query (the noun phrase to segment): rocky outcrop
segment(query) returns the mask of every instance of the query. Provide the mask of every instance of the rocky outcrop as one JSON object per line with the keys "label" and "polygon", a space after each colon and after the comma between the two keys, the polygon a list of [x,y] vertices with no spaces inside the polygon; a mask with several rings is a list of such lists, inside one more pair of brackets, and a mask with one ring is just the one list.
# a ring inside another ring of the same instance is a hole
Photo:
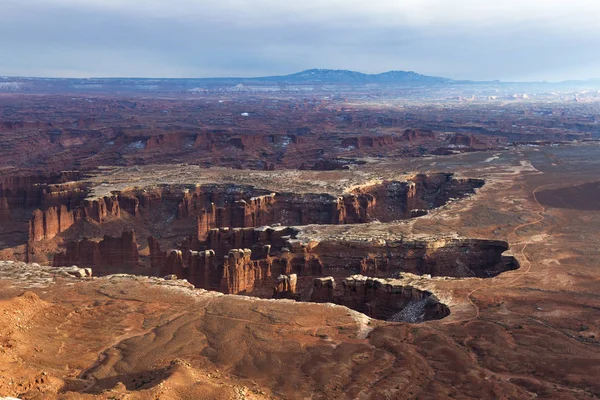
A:
{"label": "rocky outcrop", "polygon": [[481,144],[480,143],[475,136],[471,135],[456,133],[451,137],[450,142],[453,145],[458,146],[473,147],[479,144]]}
{"label": "rocky outcrop", "polygon": [[91,200],[85,200],[82,207],[83,209],[83,214],[85,217],[95,221],[101,223],[107,220],[109,216],[120,217],[120,207],[118,199],[116,196],[107,197]]}
{"label": "rocky outcrop", "polygon": [[344,279],[342,287],[336,287],[334,277],[320,278],[314,279],[310,300],[314,302],[329,302],[345,306],[365,314],[373,318],[415,323],[435,319],[440,319],[450,314],[449,308],[443,304],[429,291],[418,289],[412,286],[403,284],[402,280],[394,279],[384,279],[372,278],[359,275],[354,275]]}
{"label": "rocky outcrop", "polygon": [[73,208],[80,205],[81,202],[85,199],[88,194],[88,191],[84,184],[80,182],[69,182],[64,184],[46,185],[42,186],[41,199],[41,204],[42,208],[60,205],[65,205],[69,208]]}
{"label": "rocky outcrop", "polygon": [[53,206],[43,211],[38,209],[33,212],[29,225],[29,240],[34,242],[53,238],[60,233],[64,232],[74,224],[76,220],[81,218],[81,213],[68,210],[66,206],[62,205],[63,206]]}
{"label": "rocky outcrop", "polygon": [[[218,228],[247,228],[280,223],[286,225],[335,224],[363,223],[376,219],[383,221],[402,219],[424,214],[426,210],[445,204],[448,200],[469,194],[482,185],[484,181],[472,179],[457,179],[451,174],[416,175],[408,181],[392,181],[372,186],[356,189],[353,193],[337,198],[329,195],[313,194],[270,193],[245,186],[227,185],[203,185],[192,190],[181,188],[170,188],[164,187],[123,192],[93,200],[85,200],[79,206],[56,205],[34,212],[30,226],[31,240],[36,241],[53,238],[81,219],[86,218],[101,223],[113,217],[120,217],[122,209],[135,218],[140,215],[141,210],[149,210],[160,205],[167,206],[177,201],[177,216],[179,220],[195,219],[195,242],[208,242],[206,249],[213,249],[220,256],[235,248],[252,248],[257,242],[256,233],[249,231],[212,231]],[[54,188],[46,198],[53,203],[67,200],[68,192]],[[204,250],[191,245],[189,250]],[[180,225],[183,230],[189,225]]]}
{"label": "rocky outcrop", "polygon": [[[271,275],[272,260],[269,255],[270,246],[258,247],[255,258],[251,249],[228,249],[226,254],[209,249],[200,251],[175,249],[163,253],[158,242],[154,237],[148,238],[152,268],[161,276],[174,274],[181,279],[186,279],[196,287],[221,291],[228,294],[246,293],[252,291],[256,283]],[[248,230],[239,230],[239,232],[251,232]],[[224,230],[212,230],[216,233]]]}
{"label": "rocky outcrop", "polygon": [[414,308],[409,317],[413,320],[404,322],[421,322],[427,320],[440,319],[450,314],[447,306],[443,304],[429,291],[421,290],[409,285],[403,285],[401,280],[371,278],[359,275],[354,275],[343,280],[343,292],[335,296],[333,302],[343,305],[375,318],[386,320],[394,317],[398,318],[406,307]]}
{"label": "rocky outcrop", "polygon": [[206,250],[204,251],[188,251],[186,262],[187,270],[186,279],[196,287],[211,289],[216,289],[220,286],[223,273],[223,269],[222,264],[217,262],[216,256],[214,250]]}
{"label": "rocky outcrop", "polygon": [[321,277],[319,278],[314,278],[312,290],[310,294],[310,301],[319,303],[328,302],[334,302],[334,297],[336,285],[333,277]]}
{"label": "rocky outcrop", "polygon": [[342,197],[341,201],[338,201],[338,213],[339,211],[338,223],[342,224],[363,223],[370,220],[377,203],[377,200],[375,196],[369,193],[362,193],[357,195],[353,194]]}
{"label": "rocky outcrop", "polygon": [[195,217],[197,221],[197,235],[200,240],[204,240],[211,229],[227,227],[236,228],[256,227],[271,225],[276,223],[289,226],[315,224],[337,224],[366,222],[371,208],[374,207],[376,199],[371,195],[350,195],[337,198],[330,195],[315,194],[271,193],[242,198],[244,196],[225,196],[227,192],[214,191],[209,193],[210,188],[204,187],[195,192],[185,193],[178,207],[177,214],[180,219]]}
{"label": "rocky outcrop", "polygon": [[252,253],[250,249],[235,249],[230,251],[224,259],[223,276],[221,283],[221,290],[223,293],[236,294],[250,292],[254,289],[255,284],[264,278],[270,276],[271,272],[270,268],[271,264],[269,259],[263,260],[258,260],[254,261],[251,259]]}
{"label": "rocky outcrop", "polygon": [[288,248],[284,248],[282,254],[277,257],[273,257],[273,264],[272,269],[275,274],[277,273],[286,275],[292,273],[304,276],[322,276],[325,268],[318,256],[307,252],[305,248],[292,246],[292,252]]}
{"label": "rocky outcrop", "polygon": [[[344,138],[341,143],[342,148],[358,149],[359,150],[371,148],[389,148],[395,146],[405,145],[404,141],[411,143],[426,140],[431,140],[435,139],[434,131],[426,130],[406,129],[401,135],[375,136],[368,136],[366,135]],[[385,123],[389,123],[389,126],[396,126],[396,124],[390,120]]]}
{"label": "rocky outcrop", "polygon": [[54,256],[53,265],[57,266],[80,265],[88,267],[101,267],[105,266],[118,267],[124,272],[139,265],[139,255],[134,231],[127,231],[122,233],[121,237],[112,237],[106,236],[99,242],[84,238],[83,240],[68,243],[64,252],[58,253]]}
{"label": "rocky outcrop", "polygon": [[173,272],[163,267],[165,258],[165,254],[161,250],[160,244],[158,240],[152,236],[147,239],[148,243],[148,247],[150,256],[150,261],[152,269],[161,271],[161,275],[173,274]]}
{"label": "rocky outcrop", "polygon": [[484,186],[485,181],[481,179],[465,178],[457,178],[451,173],[438,173],[434,174],[419,174],[409,179],[416,184],[416,195],[422,202],[422,207],[411,207],[418,208],[432,209],[444,205],[451,199],[460,199],[476,193],[476,190]]}
{"label": "rocky outcrop", "polygon": [[296,274],[291,274],[289,275],[279,275],[277,279],[277,283],[273,290],[273,298],[294,298],[296,294],[297,276]]}
{"label": "rocky outcrop", "polygon": [[11,217],[10,208],[7,199],[4,197],[0,197],[0,222],[8,222],[12,220],[12,215]]}
{"label": "rocky outcrop", "polygon": [[139,203],[140,203],[138,198],[132,195],[124,194],[118,194],[118,200],[120,208],[128,213],[133,216],[139,216]]}
{"label": "rocky outcrop", "polygon": [[51,206],[43,210],[38,209],[33,212],[29,224],[29,240],[34,242],[53,238],[57,235],[65,231],[78,221],[86,218],[101,223],[106,221],[110,216],[115,217],[120,217],[120,211],[119,204],[114,196],[112,197],[106,197],[95,200],[85,200],[82,206],[70,210],[66,205]]}
{"label": "rocky outcrop", "polygon": [[254,227],[272,224],[275,218],[275,211],[273,207],[275,194],[270,195],[255,197],[248,200],[237,200],[222,207],[218,207],[213,203],[205,207],[200,208],[200,202],[194,197],[185,196],[178,210],[178,214],[181,218],[191,215],[197,214],[197,235],[200,240],[206,239],[208,232],[212,229],[226,227]]}
{"label": "rocky outcrop", "polygon": [[244,248],[250,248],[257,257],[261,258],[265,258],[273,248],[279,250],[286,246],[288,239],[297,233],[296,229],[285,227],[261,227],[259,228],[235,228],[231,229],[227,228],[213,229],[209,231],[206,239],[203,244],[204,248],[214,250],[220,256],[226,255],[231,249]]}
{"label": "rocky outcrop", "polygon": [[205,289],[218,290],[221,288],[221,282],[223,275],[223,262],[218,262],[214,251],[210,250],[202,251],[195,251],[189,250],[186,252],[179,250],[171,250],[165,253],[161,252],[157,241],[151,237],[148,241],[153,243],[150,248],[153,271],[158,271],[159,275],[175,275],[180,279],[185,279],[196,287]]}
{"label": "rocky outcrop", "polygon": [[504,254],[508,249],[508,243],[503,241],[476,239],[463,239],[438,237],[429,239],[403,239],[395,241],[364,242],[354,241],[326,240],[307,247],[306,251],[317,256],[325,266],[324,274],[328,274],[328,270],[343,271],[347,274],[359,272],[366,275],[385,278],[395,276],[402,272],[408,272],[419,275],[429,274],[433,276],[474,277],[492,277],[504,271],[520,268],[517,260],[509,254]]}
{"label": "rocky outcrop", "polygon": [[362,149],[366,147],[380,147],[389,146],[394,144],[394,136],[360,136],[356,137],[347,138],[343,139],[341,143],[341,147],[345,148]]}
{"label": "rocky outcrop", "polygon": [[66,196],[66,192],[71,193],[66,197],[81,199],[81,192],[80,185],[75,183],[65,184],[68,182],[80,179],[82,175],[77,171],[66,171],[58,173],[43,175],[7,176],[0,178],[0,198],[5,197],[8,203],[11,207],[39,207],[43,205],[54,197]]}
{"label": "rocky outcrop", "polygon": [[475,193],[475,190],[483,186],[485,182],[480,179],[468,179],[456,178],[450,173],[440,173],[436,174],[420,174],[403,181],[387,181],[380,184],[354,189],[353,193],[359,204],[349,208],[357,210],[353,214],[358,214],[358,218],[351,219],[346,218],[345,223],[352,223],[365,222],[376,219],[383,222],[405,219],[426,214],[426,210],[434,209],[445,204],[451,199],[459,199]]}
{"label": "rocky outcrop", "polygon": [[79,278],[92,277],[92,269],[90,268],[80,268],[76,266],[73,266],[69,267],[64,267],[61,269],[71,275]]}
{"label": "rocky outcrop", "polygon": [[435,134],[432,130],[414,129],[406,129],[400,138],[400,141],[406,141],[410,142],[436,139]]}

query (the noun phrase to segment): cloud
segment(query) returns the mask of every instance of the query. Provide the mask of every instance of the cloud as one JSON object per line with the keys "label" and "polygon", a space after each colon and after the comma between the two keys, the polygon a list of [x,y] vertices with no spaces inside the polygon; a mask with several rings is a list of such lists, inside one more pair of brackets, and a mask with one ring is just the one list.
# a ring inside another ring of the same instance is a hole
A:
{"label": "cloud", "polygon": [[596,22],[600,14],[600,3],[580,0],[554,0],[536,1],[430,0],[414,1],[392,0],[305,0],[297,2],[276,0],[85,0],[0,0],[0,50],[5,55],[0,60],[0,75],[153,76],[250,76],[288,73],[311,67],[355,69],[369,72],[402,69],[461,79],[562,79],[591,77],[600,65],[596,50],[600,44],[600,27]]}

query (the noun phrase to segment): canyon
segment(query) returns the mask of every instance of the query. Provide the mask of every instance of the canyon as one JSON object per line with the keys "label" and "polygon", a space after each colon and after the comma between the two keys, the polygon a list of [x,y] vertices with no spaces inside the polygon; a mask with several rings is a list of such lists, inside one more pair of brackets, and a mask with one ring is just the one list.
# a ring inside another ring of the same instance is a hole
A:
{"label": "canyon", "polygon": [[[600,220],[597,201],[599,154],[594,93],[580,93],[576,103],[568,90],[527,98],[505,93],[512,85],[393,86],[380,93],[338,85],[313,85],[310,92],[295,91],[289,83],[272,93],[258,90],[272,84],[246,82],[235,90],[215,84],[200,91],[177,92],[172,81],[160,92],[67,91],[63,93],[0,93],[0,395],[24,399],[169,399],[192,398],[237,399],[337,399],[540,398],[591,399],[600,396],[598,270],[597,227]],[[134,85],[136,80],[102,85]]]}
{"label": "canyon", "polygon": [[[28,227],[25,257],[20,253],[22,245],[1,249],[6,254],[12,250],[14,260],[49,263],[57,267],[73,265],[93,269],[96,275],[128,273],[156,276],[173,276],[186,280],[198,288],[221,291],[226,294],[243,294],[265,298],[280,297],[276,290],[279,276],[295,275],[294,290],[287,290],[284,297],[311,302],[312,280],[323,276],[347,277],[359,273],[369,277],[392,278],[406,272],[420,275],[466,277],[490,277],[507,270],[518,268],[518,262],[509,254],[507,242],[459,238],[455,239],[438,238],[396,242],[361,244],[336,238],[326,240],[296,239],[303,226],[312,225],[320,226],[392,222],[417,218],[452,201],[474,195],[485,183],[483,179],[459,178],[450,173],[408,175],[402,180],[383,180],[379,183],[347,187],[340,193],[296,193],[292,191],[274,192],[251,185],[229,184],[185,184],[138,187],[114,191],[101,197],[89,196],[95,190],[93,182],[78,180],[66,181],[68,174],[61,177],[63,182],[44,187],[33,177],[25,177],[3,185],[2,197],[9,223],[13,221],[12,214],[21,215],[32,209]],[[327,299],[365,312],[366,306],[340,300],[340,295]],[[398,312],[415,298],[398,304]],[[136,231],[148,236],[138,241]],[[107,184],[107,175],[95,177]],[[262,172],[267,177],[275,172]]]}

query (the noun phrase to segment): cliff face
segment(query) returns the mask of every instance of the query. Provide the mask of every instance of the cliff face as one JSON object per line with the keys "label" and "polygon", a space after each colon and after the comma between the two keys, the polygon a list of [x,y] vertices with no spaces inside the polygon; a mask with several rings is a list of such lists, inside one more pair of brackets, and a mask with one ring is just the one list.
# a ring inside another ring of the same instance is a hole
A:
{"label": "cliff face", "polygon": [[475,190],[483,186],[485,181],[478,179],[456,179],[453,174],[440,173],[436,174],[421,174],[410,178],[406,181],[387,181],[380,184],[358,188],[353,193],[358,204],[348,208],[355,210],[354,214],[358,214],[358,218],[352,219],[347,218],[345,223],[364,222],[375,219],[385,222],[410,218],[425,214],[428,210],[439,207],[445,204],[452,198],[459,199],[475,193]]}
{"label": "cliff face", "polygon": [[291,274],[289,275],[279,275],[277,279],[277,283],[273,290],[273,298],[296,298],[297,274]]}
{"label": "cliff face", "polygon": [[104,222],[109,216],[120,217],[121,214],[119,202],[116,196],[106,197],[94,200],[85,200],[82,208],[84,216],[100,223]]}
{"label": "cliff face", "polygon": [[250,292],[254,289],[255,284],[271,276],[271,267],[272,261],[268,255],[268,248],[256,255],[262,258],[252,260],[252,249],[230,249],[224,256],[211,249],[200,251],[175,249],[163,253],[155,238],[149,237],[150,255],[153,269],[159,272],[161,276],[174,274],[181,279],[186,279],[196,287],[220,291],[227,294],[234,294]]}
{"label": "cliff face", "polygon": [[310,297],[310,301],[319,303],[332,302],[334,301],[334,295],[336,286],[334,277],[320,277],[318,278],[314,278],[313,282],[313,286],[311,290]]}
{"label": "cliff face", "polygon": [[251,257],[252,253],[250,249],[235,249],[230,251],[224,259],[223,277],[221,283],[221,291],[225,293],[236,294],[250,292],[254,289],[255,283],[259,282],[266,277],[271,276],[271,263],[269,259],[252,261]]}
{"label": "cliff face", "polygon": [[210,132],[192,133],[173,133],[133,137],[129,138],[129,142],[134,141],[138,141],[144,153],[163,152],[167,149],[172,151],[184,148],[194,148],[208,152],[218,152],[224,148],[232,147],[244,151],[253,151],[271,147],[291,144],[296,145],[301,141],[301,138],[294,134],[275,134],[265,135],[247,134],[241,133],[233,134],[227,131],[208,131]]}
{"label": "cliff face", "polygon": [[418,275],[427,274],[435,276],[470,277],[489,277],[494,276],[504,271],[518,268],[518,262],[513,258],[502,257],[508,249],[508,244],[503,241],[472,239],[453,239],[439,238],[434,240],[407,240],[396,242],[389,242],[378,244],[358,242],[325,241],[311,247],[310,252],[318,256],[321,261],[329,268],[346,271],[347,274],[359,271],[364,274],[376,277],[390,277],[399,272],[410,272]]}
{"label": "cliff face", "polygon": [[152,236],[147,239],[148,243],[148,247],[150,256],[150,261],[152,269],[160,271],[161,276],[167,275],[173,272],[166,271],[163,266],[165,258],[165,254],[161,250],[160,244],[158,240]]}
{"label": "cliff face", "polygon": [[[170,212],[176,212],[181,233],[195,225],[195,241],[200,242],[208,241],[208,248],[214,250],[219,255],[223,255],[233,248],[251,248],[257,241],[251,232],[236,233],[235,238],[214,237],[217,233],[211,231],[217,228],[248,228],[279,223],[284,225],[333,224],[363,223],[376,219],[383,221],[403,219],[422,214],[428,209],[444,204],[451,198],[467,195],[482,185],[484,181],[469,179],[455,179],[452,174],[435,174],[431,175],[418,175],[405,182],[385,182],[381,184],[357,189],[353,193],[336,198],[329,195],[312,194],[270,193],[247,186],[231,185],[203,185],[193,189],[163,187],[123,192],[95,200],[79,200],[87,192],[71,184],[55,185],[42,190],[41,198],[24,196],[24,201],[33,198],[48,205],[34,212],[30,224],[31,241],[51,239],[82,219],[86,218],[101,223],[113,217],[120,218],[122,210],[133,217],[151,218],[155,214],[164,215],[177,204]],[[22,183],[18,181],[7,186],[7,190]],[[24,189],[38,190],[38,186],[34,185]],[[219,236],[231,236],[220,231]],[[200,250],[191,246],[190,250]],[[6,204],[11,205],[7,198]]]}
{"label": "cliff face", "polygon": [[344,196],[341,201],[338,202],[338,210],[339,214],[338,223],[342,224],[363,223],[369,221],[374,213],[377,202],[376,197],[368,193],[363,194]]}
{"label": "cliff face", "polygon": [[29,240],[34,242],[53,238],[60,233],[65,231],[78,221],[88,218],[99,223],[106,221],[109,216],[120,217],[120,211],[119,204],[115,197],[105,197],[93,201],[85,200],[81,208],[69,209],[66,205],[51,206],[44,210],[35,210],[32,215],[29,225]]}
{"label": "cliff face", "polygon": [[[517,268],[517,264],[502,254],[509,248],[504,242],[457,240],[402,240],[396,243],[357,243],[336,239],[306,243],[296,239],[298,228],[265,226],[279,223],[289,225],[362,223],[378,218],[401,219],[442,204],[452,197],[472,194],[482,181],[456,178],[451,174],[415,175],[407,181],[388,181],[360,188],[339,197],[323,194],[272,193],[245,185],[221,184],[160,186],[123,191],[95,200],[79,200],[79,186],[65,183],[55,185],[42,192],[43,201],[50,205],[34,212],[30,224],[30,245],[32,256],[39,248],[62,244],[60,240],[52,243],[33,243],[52,239],[83,219],[98,223],[81,225],[82,231],[91,232],[91,238],[67,244],[65,251],[54,256],[54,264],[79,264],[92,267],[109,266],[117,268],[119,272],[129,272],[146,260],[139,260],[135,238],[105,236],[98,240],[104,232],[140,227],[153,236],[148,239],[150,262],[154,274],[178,276],[199,287],[231,293],[256,293],[262,297],[276,286],[276,296],[292,296],[292,284],[285,279],[276,283],[271,277],[296,275],[300,286],[306,286],[304,277],[348,276],[358,272],[375,277],[392,277],[401,272],[451,276],[492,276],[507,269]],[[0,205],[0,211],[10,206],[8,200]],[[69,190],[74,192],[73,199],[68,196]]]}
{"label": "cliff face", "polygon": [[53,266],[66,266],[75,265],[89,267],[94,267],[111,266],[123,268],[123,271],[137,267],[139,262],[138,246],[134,231],[127,231],[122,233],[121,237],[111,237],[105,236],[102,240],[98,242],[87,239],[68,243],[64,252],[58,253],[54,256]]}
{"label": "cliff face", "polygon": [[333,277],[314,279],[311,297],[312,302],[329,302],[343,305],[378,319],[400,321],[416,323],[434,319],[440,319],[450,314],[447,306],[443,304],[430,292],[418,289],[409,285],[403,285],[401,280],[369,278],[358,274],[344,279],[342,287],[337,289]]}
{"label": "cliff face", "polygon": [[291,235],[294,235],[297,231],[292,228],[276,228],[264,227],[262,228],[237,228],[231,229],[227,228],[213,229],[208,232],[206,239],[201,246],[215,251],[217,255],[222,256],[226,255],[230,250],[240,248],[250,248],[256,256],[264,258],[268,255],[271,248],[281,249],[287,245],[287,241]]}
{"label": "cliff face", "polygon": [[64,206],[53,206],[43,211],[38,209],[33,212],[32,217],[29,223],[29,235],[30,241],[40,241],[46,239],[52,239],[58,234],[66,230],[73,225],[76,219],[80,218],[80,214],[69,210]]}
{"label": "cliff face", "polygon": [[[450,314],[447,306],[443,304],[430,292],[418,289],[411,286],[402,285],[400,280],[386,280],[355,275],[343,280],[343,292],[338,296],[334,296],[334,302],[364,313],[372,317],[385,320],[392,319],[402,320],[403,313],[413,320],[407,322],[421,322],[425,320],[440,319]],[[412,315],[408,315],[406,311],[412,311]]]}
{"label": "cliff face", "polygon": [[244,195],[239,194],[235,196],[227,193],[227,188],[216,189],[209,187],[202,187],[193,192],[185,193],[177,209],[177,215],[179,219],[194,217],[197,219],[197,235],[200,240],[204,240],[207,234],[211,229],[227,227],[236,228],[256,227],[270,225],[277,223],[284,225],[332,224],[355,223],[366,222],[371,210],[376,204],[376,198],[370,194],[350,195],[337,198],[333,196],[316,194],[267,193],[255,190]]}
{"label": "cliff face", "polygon": [[[356,149],[360,150],[372,148],[389,148],[400,145],[405,145],[406,143],[419,142],[431,140],[435,140],[435,135],[433,131],[425,130],[406,129],[401,135],[390,136],[392,135],[385,136],[365,135],[351,137],[342,139],[341,144],[341,148],[352,149]],[[397,126],[404,123],[402,120],[388,119],[383,122],[388,126]],[[379,124],[383,121],[374,122],[374,124]]]}
{"label": "cliff face", "polygon": [[7,199],[4,197],[0,197],[0,222],[8,222],[12,220],[12,215],[11,217],[10,208]]}
{"label": "cliff face", "polygon": [[223,273],[223,269],[222,264],[218,263],[215,252],[211,250],[204,251],[189,251],[187,259],[187,280],[195,286],[197,287],[214,289],[220,286]]}
{"label": "cliff face", "polygon": [[38,207],[44,205],[54,205],[51,200],[65,196],[70,198],[77,197],[80,199],[85,195],[85,190],[82,189],[81,184],[75,183],[66,183],[81,178],[80,173],[76,171],[66,171],[64,172],[42,175],[6,176],[0,178],[0,198],[6,198],[8,204],[12,207]]}
{"label": "cliff face", "polygon": [[[198,287],[222,290],[226,293],[251,293],[258,285],[264,295],[264,277],[283,275],[287,276],[295,274],[299,277],[349,276],[358,272],[369,277],[390,278],[405,272],[421,275],[464,277],[491,277],[507,270],[519,268],[518,263],[509,251],[507,242],[488,240],[443,238],[416,240],[405,239],[398,242],[356,242],[339,240],[305,243],[295,238],[297,231],[291,228],[222,228],[209,230],[206,241],[187,242],[179,249],[163,252],[154,237],[149,239],[150,256],[153,267],[163,275],[174,274],[189,281]],[[324,280],[316,292],[322,300],[328,284]],[[240,252],[236,249],[247,249],[250,253]]]}
{"label": "cliff face", "polygon": [[195,286],[201,288],[216,290],[220,289],[223,272],[223,263],[218,263],[214,250],[198,251],[193,251],[171,250],[166,252],[162,252],[157,240],[151,237],[148,240],[150,251],[151,265],[153,270],[158,272],[161,276],[174,274],[180,279],[186,279]]}
{"label": "cliff face", "polygon": [[436,174],[419,174],[409,179],[416,184],[416,195],[422,203],[422,206],[428,209],[439,207],[447,203],[450,198],[459,199],[475,193],[475,190],[484,186],[485,181],[481,179],[463,178],[455,178],[453,173],[438,173]]}
{"label": "cliff face", "polygon": [[218,207],[213,203],[205,207],[200,208],[202,203],[194,194],[191,197],[187,196],[183,199],[178,210],[178,215],[182,218],[192,215],[197,215],[197,235],[200,240],[204,240],[211,229],[226,227],[254,227],[273,224],[275,219],[274,195],[255,197],[248,200],[238,200],[223,207]]}

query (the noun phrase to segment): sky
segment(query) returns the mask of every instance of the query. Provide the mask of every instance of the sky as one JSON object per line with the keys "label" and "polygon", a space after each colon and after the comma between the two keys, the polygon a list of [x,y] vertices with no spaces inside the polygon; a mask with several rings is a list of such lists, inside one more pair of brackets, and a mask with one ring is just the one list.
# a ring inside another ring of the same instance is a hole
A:
{"label": "sky", "polygon": [[311,68],[349,69],[369,73],[404,70],[456,79],[522,81],[585,79],[600,77],[600,0],[242,0],[0,0],[0,76],[95,77],[242,77],[288,74]]}

